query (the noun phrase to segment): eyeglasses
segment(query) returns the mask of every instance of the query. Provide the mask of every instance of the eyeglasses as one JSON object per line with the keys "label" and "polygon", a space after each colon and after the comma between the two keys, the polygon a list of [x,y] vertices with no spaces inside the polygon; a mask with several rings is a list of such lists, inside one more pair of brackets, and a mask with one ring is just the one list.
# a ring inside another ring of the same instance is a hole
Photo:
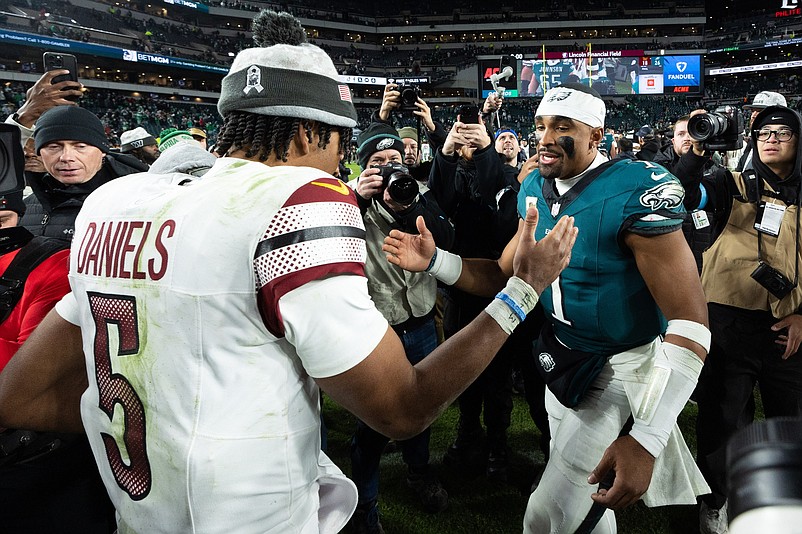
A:
{"label": "eyeglasses", "polygon": [[778,142],[786,142],[790,140],[794,134],[792,130],[785,128],[777,130],[772,130],[768,128],[764,128],[759,130],[755,130],[754,133],[758,141],[768,141],[773,133]]}

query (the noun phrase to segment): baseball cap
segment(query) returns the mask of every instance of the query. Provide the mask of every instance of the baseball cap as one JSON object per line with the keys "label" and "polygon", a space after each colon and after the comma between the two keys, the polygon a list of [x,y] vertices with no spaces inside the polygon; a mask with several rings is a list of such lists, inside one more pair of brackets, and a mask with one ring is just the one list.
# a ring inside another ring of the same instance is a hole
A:
{"label": "baseball cap", "polygon": [[652,128],[648,125],[644,125],[637,131],[637,136],[643,138],[647,138],[654,137],[654,129]]}
{"label": "baseball cap", "polygon": [[206,132],[202,129],[195,127],[189,128],[188,133],[193,137],[197,136],[201,137],[205,139],[207,138],[207,136]]}
{"label": "baseball cap", "polygon": [[120,137],[121,143],[120,152],[125,153],[129,152],[147,145],[156,145],[158,144],[155,138],[142,127],[137,127],[137,128],[123,132]]}
{"label": "baseball cap", "polygon": [[766,91],[761,91],[754,98],[752,104],[743,105],[743,110],[760,110],[770,106],[788,106],[785,98],[781,93]]}

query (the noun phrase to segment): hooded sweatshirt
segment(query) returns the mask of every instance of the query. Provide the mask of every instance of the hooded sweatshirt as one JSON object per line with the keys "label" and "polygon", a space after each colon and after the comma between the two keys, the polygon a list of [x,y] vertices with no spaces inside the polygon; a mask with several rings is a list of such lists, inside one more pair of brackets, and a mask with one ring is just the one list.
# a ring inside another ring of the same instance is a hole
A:
{"label": "hooded sweatshirt", "polygon": [[[759,150],[755,150],[751,167],[740,173],[736,172],[724,183],[717,182],[709,197],[713,203],[727,203],[727,223],[721,234],[703,256],[702,283],[709,302],[750,310],[770,311],[775,318],[782,318],[799,310],[802,305],[802,289],[798,285],[780,300],[750,276],[762,261],[781,273],[792,283],[798,279],[798,272],[802,259],[799,204],[802,179],[802,145],[799,141],[799,133],[802,129],[802,117],[794,111],[780,106],[771,106],[762,111],[754,120],[757,125],[769,114],[779,112],[790,113],[795,123],[792,128],[796,133],[788,143],[797,143],[792,171],[788,177],[777,176],[760,158]],[[759,240],[754,224],[761,220],[759,203],[774,204],[783,210],[778,236],[762,233]]]}

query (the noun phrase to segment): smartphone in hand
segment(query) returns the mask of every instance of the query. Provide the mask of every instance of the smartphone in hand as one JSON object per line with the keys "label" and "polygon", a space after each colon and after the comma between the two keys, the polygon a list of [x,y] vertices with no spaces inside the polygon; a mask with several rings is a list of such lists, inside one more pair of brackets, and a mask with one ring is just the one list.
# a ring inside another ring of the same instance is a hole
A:
{"label": "smartphone in hand", "polygon": [[474,105],[467,105],[461,107],[458,114],[460,122],[467,124],[479,124],[479,108]]}
{"label": "smartphone in hand", "polygon": [[[74,55],[57,52],[45,52],[43,55],[43,62],[45,71],[66,69],[70,73],[56,76],[51,80],[53,84],[68,80],[78,82],[78,73],[77,60]],[[79,98],[75,96],[68,96],[67,99],[74,100]]]}

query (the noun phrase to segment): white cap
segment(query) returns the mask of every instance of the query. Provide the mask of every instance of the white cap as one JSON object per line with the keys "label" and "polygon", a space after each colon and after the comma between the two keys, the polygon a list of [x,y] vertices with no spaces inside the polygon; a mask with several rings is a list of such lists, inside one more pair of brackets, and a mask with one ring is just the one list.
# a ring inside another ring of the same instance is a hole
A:
{"label": "white cap", "polygon": [[120,137],[121,145],[121,152],[125,153],[135,149],[140,148],[146,145],[156,145],[157,143],[155,138],[142,127],[137,127],[135,129],[123,132]]}
{"label": "white cap", "polygon": [[785,97],[781,93],[766,91],[762,91],[754,97],[752,104],[742,106],[746,110],[756,110],[765,109],[766,107],[778,105],[781,106],[787,106]]}

